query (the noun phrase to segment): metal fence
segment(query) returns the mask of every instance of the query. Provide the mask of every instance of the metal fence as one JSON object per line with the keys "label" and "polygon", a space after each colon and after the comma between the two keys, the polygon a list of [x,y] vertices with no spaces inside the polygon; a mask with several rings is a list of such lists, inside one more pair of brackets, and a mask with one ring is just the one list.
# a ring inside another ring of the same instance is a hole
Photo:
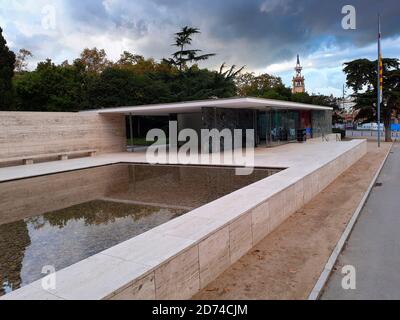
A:
{"label": "metal fence", "polygon": [[[378,139],[378,131],[376,130],[346,130],[346,138],[363,138],[367,139],[376,140]],[[392,131],[392,139],[395,140],[400,140],[400,131]],[[381,130],[381,137],[383,141],[385,138],[385,132]]]}

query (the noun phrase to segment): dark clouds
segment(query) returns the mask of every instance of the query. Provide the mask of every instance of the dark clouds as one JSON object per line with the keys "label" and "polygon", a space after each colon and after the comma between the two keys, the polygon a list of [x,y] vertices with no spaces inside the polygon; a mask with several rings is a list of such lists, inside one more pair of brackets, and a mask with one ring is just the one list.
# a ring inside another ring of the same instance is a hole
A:
{"label": "dark clouds", "polygon": [[[318,49],[321,45],[341,47],[366,45],[376,40],[376,19],[378,10],[384,15],[383,33],[388,37],[400,34],[400,25],[398,21],[400,14],[400,6],[398,0],[340,0],[332,1],[310,0],[232,0],[228,1],[208,0],[185,0],[181,1],[169,0],[119,0],[99,1],[81,0],[78,5],[73,1],[66,1],[65,7],[68,15],[76,21],[78,26],[91,30],[95,28],[109,33],[112,26],[117,34],[131,35],[136,38],[148,36],[153,37],[158,34],[149,34],[150,30],[162,32],[166,30],[174,31],[185,24],[199,26],[203,32],[201,43],[206,45],[208,50],[215,51],[222,45],[231,50],[235,44],[243,46],[236,49],[240,58],[249,57],[250,64],[254,67],[278,62],[283,59],[288,59],[298,52],[306,55]],[[341,25],[342,16],[341,11],[343,6],[350,3],[357,8],[357,31],[342,30]]]}
{"label": "dark clouds", "polygon": [[[283,58],[288,58],[300,50],[305,55],[315,50],[323,43],[340,47],[346,47],[350,45],[363,46],[372,42],[376,41],[377,32],[376,28],[377,14],[380,10],[384,18],[383,32],[386,37],[396,36],[400,33],[399,19],[400,15],[400,4],[398,0],[388,0],[378,1],[374,0],[332,1],[310,0],[298,1],[293,0],[267,1],[198,1],[192,4],[196,16],[215,17],[207,27],[207,32],[210,36],[215,37],[222,41],[229,41],[237,39],[244,39],[251,48],[261,48],[266,50],[265,54],[274,62]],[[343,16],[341,12],[342,7],[350,3],[357,8],[357,31],[342,30],[341,23]]]}
{"label": "dark clouds", "polygon": [[[129,50],[158,59],[168,56],[172,51],[173,33],[186,24],[199,27],[203,33],[195,39],[195,45],[209,52],[214,52],[219,55],[205,64],[214,68],[225,61],[230,64],[247,65],[249,70],[262,70],[273,64],[281,64],[293,59],[298,53],[316,69],[325,67],[337,68],[346,57],[341,53],[348,52],[348,57],[366,53],[364,49],[376,41],[376,23],[378,11],[383,15],[382,31],[385,38],[400,39],[400,7],[399,0],[210,0],[56,0],[52,2],[44,0],[20,0],[19,3],[31,3],[26,6],[14,6],[12,1],[6,0],[0,4],[0,23],[5,20],[6,26],[5,31],[15,47],[33,47],[39,57],[56,53],[60,60],[62,54],[67,54],[69,59],[75,58],[84,47],[93,46],[104,47],[113,58],[117,57],[120,51]],[[58,25],[56,32],[41,32],[39,24],[41,12],[40,6],[53,2],[57,9]],[[341,29],[342,7],[348,4],[354,5],[357,10],[357,30],[351,31]],[[32,32],[21,31],[21,23],[27,28],[32,25]],[[330,54],[328,55],[312,56],[319,52]]]}

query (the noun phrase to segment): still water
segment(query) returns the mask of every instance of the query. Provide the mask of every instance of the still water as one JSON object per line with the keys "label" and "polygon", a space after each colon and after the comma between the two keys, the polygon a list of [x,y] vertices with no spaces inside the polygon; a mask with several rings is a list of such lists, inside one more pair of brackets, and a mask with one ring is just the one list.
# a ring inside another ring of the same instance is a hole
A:
{"label": "still water", "polygon": [[175,209],[123,204],[101,201],[92,201],[65,209],[26,219],[8,224],[0,225],[0,278],[2,282],[2,294],[7,293],[19,287],[30,283],[43,277],[42,270],[43,266],[54,266],[57,271],[64,268],[149,230],[185,213],[184,210]]}
{"label": "still water", "polygon": [[0,296],[33,282],[43,277],[42,270],[43,266],[54,266],[56,270],[60,270],[180,216],[191,210],[280,171],[279,169],[256,169],[251,176],[236,176],[234,168],[128,165],[114,165],[3,183],[0,184]]}

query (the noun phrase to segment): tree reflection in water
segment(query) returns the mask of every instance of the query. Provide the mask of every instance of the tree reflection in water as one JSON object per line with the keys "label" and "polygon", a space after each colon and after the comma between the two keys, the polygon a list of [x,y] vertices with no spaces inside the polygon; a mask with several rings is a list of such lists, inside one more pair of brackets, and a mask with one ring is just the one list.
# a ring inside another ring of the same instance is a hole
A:
{"label": "tree reflection in water", "polygon": [[31,243],[26,222],[22,220],[11,224],[0,225],[0,296],[5,294],[21,285],[21,280],[20,271],[22,268],[23,259],[25,250]]}
{"label": "tree reflection in water", "polygon": [[58,270],[62,269],[158,226],[187,212],[187,210],[155,207],[96,200],[12,223],[0,225],[0,296],[39,279],[43,277],[41,273],[43,267],[49,265],[53,266]]}

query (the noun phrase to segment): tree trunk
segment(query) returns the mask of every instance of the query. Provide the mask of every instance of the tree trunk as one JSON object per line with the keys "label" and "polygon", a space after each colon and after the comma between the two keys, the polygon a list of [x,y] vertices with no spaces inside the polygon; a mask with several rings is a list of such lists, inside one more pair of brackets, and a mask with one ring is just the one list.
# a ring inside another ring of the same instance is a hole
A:
{"label": "tree trunk", "polygon": [[184,47],[182,44],[181,46],[180,60],[180,64],[179,68],[181,73],[183,68],[182,57],[182,53],[184,49]]}
{"label": "tree trunk", "polygon": [[384,118],[383,116],[385,131],[385,142],[392,142],[391,125],[391,114],[390,110],[384,112]]}

